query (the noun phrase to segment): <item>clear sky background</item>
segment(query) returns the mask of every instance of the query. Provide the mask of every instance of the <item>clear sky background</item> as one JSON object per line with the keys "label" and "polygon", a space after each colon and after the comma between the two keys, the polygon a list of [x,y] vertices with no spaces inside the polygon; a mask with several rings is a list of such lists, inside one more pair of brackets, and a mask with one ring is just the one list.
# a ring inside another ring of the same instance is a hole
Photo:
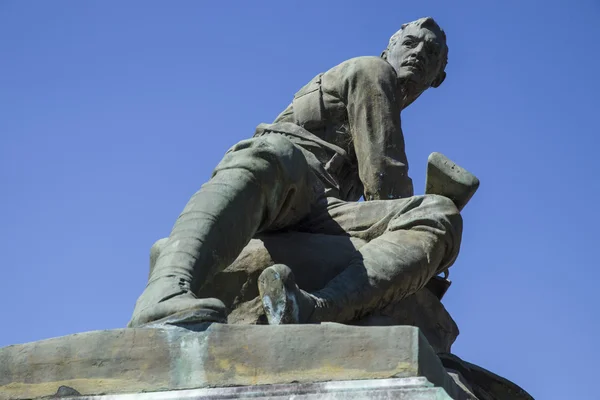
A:
{"label": "clear sky background", "polygon": [[93,330],[125,327],[147,277],[149,248],[154,241],[167,235],[187,200],[208,177],[224,152],[234,143],[252,135],[256,124],[271,121],[285,108],[297,90],[318,73],[354,56],[379,55],[401,23],[431,14],[446,31],[450,50],[446,83],[427,92],[403,113],[403,127],[416,193],[423,193],[427,155],[438,150],[481,178],[481,188],[464,211],[465,227],[461,255],[450,273],[453,284],[443,301],[462,331],[452,351],[459,356],[516,382],[538,399],[598,399],[599,260],[600,184],[599,176],[600,4],[598,0],[530,1],[279,1],[0,1],[0,346]]}

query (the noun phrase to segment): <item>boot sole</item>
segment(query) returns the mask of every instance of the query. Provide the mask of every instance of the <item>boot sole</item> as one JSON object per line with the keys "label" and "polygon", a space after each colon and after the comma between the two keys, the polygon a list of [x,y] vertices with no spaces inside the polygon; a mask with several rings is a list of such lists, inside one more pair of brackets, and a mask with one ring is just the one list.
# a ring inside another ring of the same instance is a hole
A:
{"label": "boot sole", "polygon": [[207,308],[200,308],[202,309],[187,310],[181,311],[160,319],[137,326],[137,328],[157,328],[164,327],[167,325],[171,325],[183,327],[189,327],[193,325],[197,325],[203,323],[227,323],[227,317],[222,312]]}
{"label": "boot sole", "polygon": [[299,324],[299,309],[297,301],[295,297],[290,291],[286,289],[285,285],[281,276],[275,269],[267,268],[260,276],[258,280],[259,293],[267,319],[270,325],[291,324]]}

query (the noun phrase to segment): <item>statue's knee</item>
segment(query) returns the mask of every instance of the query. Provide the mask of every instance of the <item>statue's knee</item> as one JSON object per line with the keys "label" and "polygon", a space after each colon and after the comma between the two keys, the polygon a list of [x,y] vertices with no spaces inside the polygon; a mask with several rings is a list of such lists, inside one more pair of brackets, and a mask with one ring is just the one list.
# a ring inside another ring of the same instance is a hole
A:
{"label": "statue's knee", "polygon": [[423,196],[423,205],[428,208],[441,212],[445,214],[452,215],[456,214],[460,217],[460,213],[454,202],[449,198],[441,195],[433,194],[427,194]]}
{"label": "statue's knee", "polygon": [[388,226],[389,230],[430,228],[434,228],[433,232],[437,232],[441,237],[447,234],[454,235],[462,233],[462,216],[453,201],[445,196],[428,194],[427,195],[415,196],[408,199],[398,201],[398,207],[396,208]]}
{"label": "statue's knee", "polygon": [[429,215],[429,226],[435,228],[434,232],[438,232],[438,241],[443,244],[445,251],[441,259],[437,273],[439,273],[453,265],[458,256],[462,240],[463,220],[459,210],[455,204],[450,198],[439,195],[426,195],[424,212]]}
{"label": "statue's knee", "polygon": [[430,216],[430,218],[440,222],[447,227],[451,225],[453,231],[462,232],[462,225],[463,221],[460,212],[454,202],[449,198],[441,195],[429,194],[424,196],[422,207],[422,211]]}
{"label": "statue's knee", "polygon": [[428,218],[431,222],[431,226],[439,228],[443,232],[448,242],[453,244],[450,247],[454,248],[453,253],[457,254],[461,243],[463,224],[463,220],[459,210],[452,200],[444,196],[430,194],[432,195],[425,195],[424,206],[422,212],[428,215]]}
{"label": "statue's knee", "polygon": [[255,155],[260,158],[278,166],[289,167],[293,167],[294,164],[305,163],[305,160],[301,151],[288,139],[280,135],[274,134],[266,135],[256,139],[255,148]]}

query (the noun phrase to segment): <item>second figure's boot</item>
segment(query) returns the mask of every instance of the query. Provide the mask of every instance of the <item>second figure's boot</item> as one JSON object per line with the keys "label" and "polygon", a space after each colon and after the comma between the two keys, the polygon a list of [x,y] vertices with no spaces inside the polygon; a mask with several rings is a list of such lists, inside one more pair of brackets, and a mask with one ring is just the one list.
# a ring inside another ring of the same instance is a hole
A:
{"label": "second figure's boot", "polygon": [[259,292],[267,319],[270,325],[291,324],[298,324],[308,322],[315,309],[318,300],[308,293],[297,287],[293,273],[290,268],[282,264],[276,264],[265,269],[258,278],[258,284]]}

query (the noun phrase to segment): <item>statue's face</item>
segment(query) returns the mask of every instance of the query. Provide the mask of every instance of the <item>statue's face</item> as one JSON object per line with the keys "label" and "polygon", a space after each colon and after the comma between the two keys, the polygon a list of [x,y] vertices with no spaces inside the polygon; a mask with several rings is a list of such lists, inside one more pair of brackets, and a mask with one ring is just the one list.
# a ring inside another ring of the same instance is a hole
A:
{"label": "statue's face", "polygon": [[397,72],[399,77],[408,79],[418,86],[423,88],[423,90],[430,86],[433,81],[438,75],[442,66],[442,50],[444,50],[446,45],[443,34],[434,28],[427,28],[414,24],[409,24],[403,28],[401,36],[387,55],[388,62],[394,67]]}

